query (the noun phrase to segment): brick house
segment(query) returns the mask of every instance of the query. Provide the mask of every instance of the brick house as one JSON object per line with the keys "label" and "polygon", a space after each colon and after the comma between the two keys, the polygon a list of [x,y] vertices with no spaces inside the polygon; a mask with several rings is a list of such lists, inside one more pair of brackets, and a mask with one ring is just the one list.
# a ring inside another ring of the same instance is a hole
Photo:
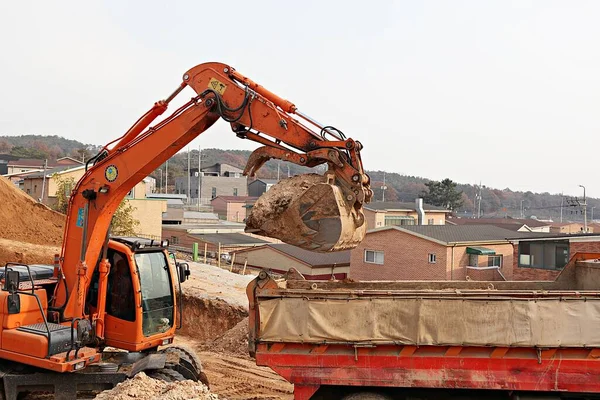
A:
{"label": "brick house", "polygon": [[369,231],[361,244],[351,252],[350,279],[360,280],[511,280],[514,254],[513,246],[507,238],[522,238],[534,236],[539,234],[527,232],[516,232],[493,226],[482,225],[464,226],[414,225],[416,226],[390,226]]}
{"label": "brick house", "polygon": [[523,238],[514,238],[510,240],[513,247],[513,280],[554,280],[573,256],[579,252],[600,252],[600,234],[580,234],[546,234],[535,237]]}
{"label": "brick house", "polygon": [[[451,212],[450,210],[422,203],[422,199],[416,199],[415,203],[405,202],[374,202],[364,205],[364,211],[368,230],[389,226],[432,225],[444,225],[446,218]],[[421,220],[419,216],[420,209],[422,211]]]}
{"label": "brick house", "polygon": [[242,196],[218,196],[210,201],[213,208],[213,212],[219,215],[219,217],[228,221],[237,222],[241,222],[245,221],[250,204],[252,204],[256,201],[256,197]]}
{"label": "brick house", "polygon": [[350,251],[345,251],[325,253],[318,253],[305,250],[288,244],[280,243],[278,244],[272,244],[240,250],[235,252],[236,256],[236,263],[241,264],[247,263],[248,267],[260,269],[267,269],[275,273],[284,274],[291,268],[295,268],[299,272],[308,280],[328,280],[333,277],[336,279],[345,279],[348,275],[350,263]]}

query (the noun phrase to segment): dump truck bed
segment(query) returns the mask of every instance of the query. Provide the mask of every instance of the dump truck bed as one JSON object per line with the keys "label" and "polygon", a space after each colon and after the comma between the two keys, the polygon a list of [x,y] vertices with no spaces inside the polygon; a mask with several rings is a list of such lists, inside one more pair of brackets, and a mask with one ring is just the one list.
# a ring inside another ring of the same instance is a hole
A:
{"label": "dump truck bed", "polygon": [[485,282],[463,281],[423,282],[319,282],[303,280],[299,274],[291,272],[285,280],[276,281],[265,276],[259,277],[249,289],[251,300],[250,346],[259,364],[269,366],[296,385],[296,399],[307,399],[322,386],[341,387],[447,388],[600,393],[600,289],[600,254],[577,254],[555,282]]}

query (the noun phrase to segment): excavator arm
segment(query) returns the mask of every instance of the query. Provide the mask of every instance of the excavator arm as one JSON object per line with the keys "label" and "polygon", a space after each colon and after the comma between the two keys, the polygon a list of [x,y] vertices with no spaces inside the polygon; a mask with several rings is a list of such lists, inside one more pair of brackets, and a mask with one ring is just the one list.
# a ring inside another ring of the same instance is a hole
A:
{"label": "excavator arm", "polygon": [[[62,310],[63,318],[67,320],[84,316],[85,297],[94,269],[101,257],[112,218],[121,201],[134,186],[221,118],[230,123],[235,134],[239,137],[255,141],[263,145],[251,155],[244,173],[252,176],[269,159],[279,159],[310,167],[326,163],[329,168],[325,175],[309,174],[291,178],[276,185],[257,201],[248,220],[247,230],[316,251],[333,251],[355,247],[363,239],[366,229],[362,207],[372,196],[368,177],[364,172],[360,156],[361,145],[333,127],[326,127],[299,112],[295,105],[283,99],[240,74],[229,66],[219,63],[205,63],[192,68],[183,75],[183,83],[166,99],[158,102],[120,138],[104,147],[102,151],[88,162],[85,173],[73,190],[70,199],[61,257],[62,284],[57,286],[53,307]],[[170,102],[187,86],[197,92],[195,97],[154,126],[148,127],[156,118],[165,112]]]}

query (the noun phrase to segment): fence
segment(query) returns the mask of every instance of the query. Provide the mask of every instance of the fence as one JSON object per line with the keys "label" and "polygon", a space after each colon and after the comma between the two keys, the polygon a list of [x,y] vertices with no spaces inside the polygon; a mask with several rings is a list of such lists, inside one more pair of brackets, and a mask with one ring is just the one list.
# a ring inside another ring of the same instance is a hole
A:
{"label": "fence", "polygon": [[191,248],[182,246],[170,245],[169,250],[174,252],[181,258],[190,261],[199,262],[217,266],[235,273],[246,274],[259,269],[254,267],[248,266],[246,262],[242,264],[235,261],[235,251],[247,248],[249,246],[236,246],[206,243],[193,243]]}

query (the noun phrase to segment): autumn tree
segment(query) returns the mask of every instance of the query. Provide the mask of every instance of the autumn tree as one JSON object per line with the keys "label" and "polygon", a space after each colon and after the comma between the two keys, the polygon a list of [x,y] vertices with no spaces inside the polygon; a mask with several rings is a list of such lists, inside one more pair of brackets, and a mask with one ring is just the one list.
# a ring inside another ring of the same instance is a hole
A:
{"label": "autumn tree", "polygon": [[117,236],[131,236],[137,234],[137,228],[140,224],[138,220],[133,217],[133,213],[136,209],[125,198],[120,204],[113,216],[112,223],[111,234]]}
{"label": "autumn tree", "polygon": [[54,210],[64,214],[66,214],[68,207],[69,199],[72,191],[75,185],[75,181],[73,177],[62,177],[55,173],[52,177],[56,184],[56,202],[53,206]]}
{"label": "autumn tree", "polygon": [[462,195],[463,195],[462,191],[458,191],[456,183],[449,179],[445,179],[441,182],[435,181],[426,182],[427,190],[422,192],[422,195],[425,203],[445,208],[454,211],[461,207],[463,203]]}

